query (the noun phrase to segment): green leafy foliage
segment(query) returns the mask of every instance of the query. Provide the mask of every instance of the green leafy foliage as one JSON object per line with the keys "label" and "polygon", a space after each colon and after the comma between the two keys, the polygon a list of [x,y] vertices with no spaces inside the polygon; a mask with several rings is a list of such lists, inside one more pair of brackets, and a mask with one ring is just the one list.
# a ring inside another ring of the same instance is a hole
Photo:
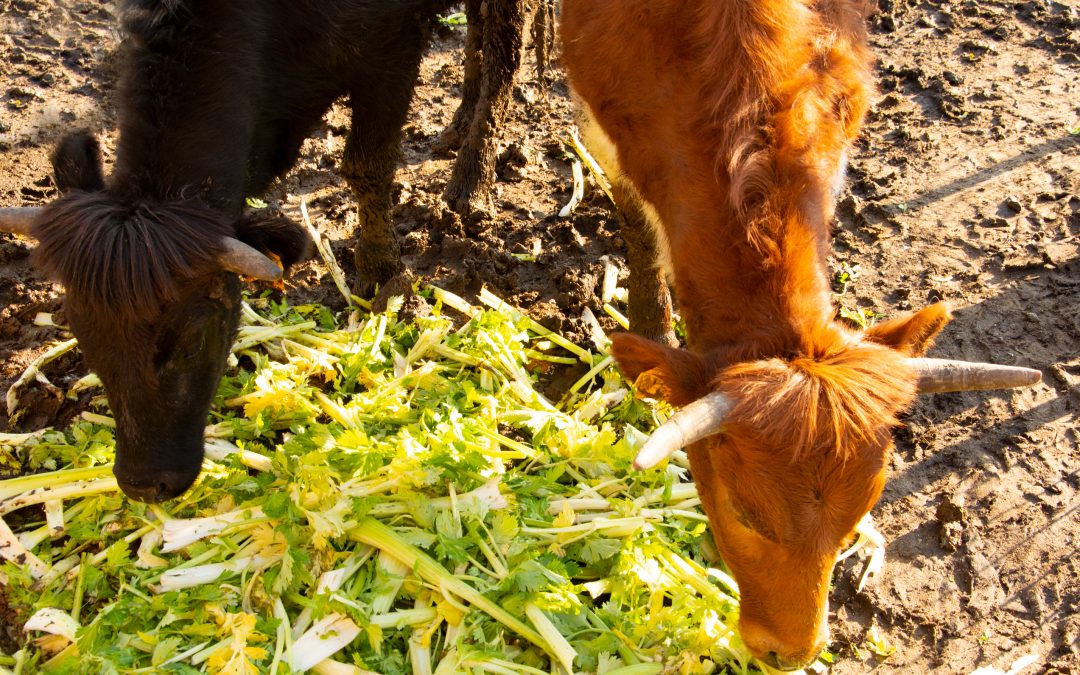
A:
{"label": "green leafy foliage", "polygon": [[[44,537],[44,519],[30,513],[16,529],[47,571],[36,578],[26,565],[4,562],[6,600],[20,622],[42,609],[73,610],[80,625],[72,645],[35,632],[22,657],[58,672],[288,672],[301,656],[297,642],[326,624],[319,643],[344,642],[326,652],[342,667],[380,673],[556,672],[570,659],[577,671],[605,672],[638,665],[643,672],[709,673],[746,671],[752,661],[737,635],[738,596],[724,574],[707,574],[699,546],[706,520],[685,466],[674,463],[642,473],[630,470],[633,456],[658,413],[631,394],[613,367],[599,368],[592,380],[557,405],[536,392],[535,355],[561,343],[512,310],[479,310],[436,288],[431,315],[405,323],[394,312],[333,318],[322,306],[287,307],[262,298],[246,303],[232,366],[220,387],[208,432],[208,458],[197,486],[176,501],[152,506],[130,502],[105,484],[97,493],[66,495],[63,533]],[[20,449],[34,468],[54,471],[48,490],[71,484],[72,469],[108,466],[114,441],[109,425],[80,421],[64,432],[48,432]],[[444,303],[464,310],[470,318],[463,325],[442,314]],[[605,357],[578,349],[572,354],[594,368]],[[393,537],[380,537],[374,523],[389,527]]]}

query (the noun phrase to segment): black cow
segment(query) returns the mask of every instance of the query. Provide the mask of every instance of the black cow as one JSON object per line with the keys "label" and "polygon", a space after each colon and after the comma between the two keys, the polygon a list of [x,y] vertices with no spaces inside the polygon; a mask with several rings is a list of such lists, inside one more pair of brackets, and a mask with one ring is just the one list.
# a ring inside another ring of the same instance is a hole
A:
{"label": "black cow", "polygon": [[244,196],[260,193],[294,164],[303,141],[336,97],[349,94],[353,119],[340,170],[357,197],[361,225],[357,245],[357,265],[362,281],[384,281],[401,270],[399,251],[389,218],[391,180],[399,153],[399,141],[423,51],[436,16],[453,4],[450,0],[127,0],[122,6],[124,33],[119,101],[119,135],[114,172],[105,180],[96,143],[86,132],[65,138],[52,159],[62,196],[31,217],[24,211],[0,209],[0,226],[25,232],[40,240],[33,260],[66,287],[66,314],[89,366],[101,377],[117,422],[116,478],[127,496],[152,503],[183,493],[198,476],[203,456],[203,428],[239,321],[240,285],[236,273],[263,279],[278,278],[283,271],[255,249],[276,254],[284,268],[306,256],[310,243],[300,227],[282,217],[261,217],[244,214]]}

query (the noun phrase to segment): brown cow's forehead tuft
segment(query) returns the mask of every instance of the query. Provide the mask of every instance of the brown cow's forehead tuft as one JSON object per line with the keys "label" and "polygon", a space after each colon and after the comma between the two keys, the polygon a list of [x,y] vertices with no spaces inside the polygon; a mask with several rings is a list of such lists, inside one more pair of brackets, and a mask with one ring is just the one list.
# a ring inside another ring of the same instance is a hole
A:
{"label": "brown cow's forehead tuft", "polygon": [[915,375],[904,364],[902,355],[888,348],[866,344],[858,344],[821,358],[801,357],[790,360],[770,359],[735,365],[724,370],[717,379],[720,389],[738,402],[727,418],[726,434],[741,435],[740,444],[749,445],[762,444],[770,448],[786,448],[794,461],[815,454],[829,454],[844,460],[853,458],[867,445],[878,447],[887,442],[889,430],[897,423],[896,415],[913,401],[916,391]]}
{"label": "brown cow's forehead tuft", "polygon": [[184,280],[214,272],[222,236],[232,235],[229,226],[221,216],[201,202],[193,200],[168,202],[122,202],[106,192],[71,191],[48,206],[35,224],[35,234],[40,242],[34,254],[36,263],[65,286],[69,303],[75,303],[87,311],[104,312],[115,320],[134,319],[148,320],[160,313],[162,305],[177,299]]}

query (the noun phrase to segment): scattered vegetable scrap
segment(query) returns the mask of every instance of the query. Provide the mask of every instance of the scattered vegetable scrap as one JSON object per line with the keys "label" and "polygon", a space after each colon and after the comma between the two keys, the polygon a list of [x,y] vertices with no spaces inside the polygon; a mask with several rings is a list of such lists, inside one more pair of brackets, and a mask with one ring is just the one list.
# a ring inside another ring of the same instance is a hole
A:
{"label": "scattered vegetable scrap", "polygon": [[[681,454],[664,469],[632,472],[633,453],[657,422],[653,408],[631,395],[606,355],[589,352],[546,330],[485,292],[482,310],[443,290],[428,289],[431,315],[401,322],[396,302],[385,313],[349,313],[343,329],[323,306],[286,307],[261,298],[246,305],[230,371],[220,386],[202,478],[182,499],[151,506],[124,499],[111,475],[112,419],[90,411],[67,430],[2,436],[3,447],[33,473],[0,482],[0,534],[4,600],[29,637],[23,650],[0,659],[3,672],[344,673],[596,673],[609,674],[746,672],[756,667],[736,633],[738,605],[734,582],[722,570],[707,568],[699,548],[707,524]],[[537,365],[581,360],[587,373],[558,406],[535,389]],[[470,318],[460,327],[442,311],[449,306]]]}

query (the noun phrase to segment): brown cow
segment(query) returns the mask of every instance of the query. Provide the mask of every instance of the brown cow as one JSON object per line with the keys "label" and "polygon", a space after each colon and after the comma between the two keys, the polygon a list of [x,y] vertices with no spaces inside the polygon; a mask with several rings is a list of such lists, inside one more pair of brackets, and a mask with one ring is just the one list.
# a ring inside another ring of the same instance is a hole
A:
{"label": "brown cow", "polygon": [[[753,654],[776,668],[795,669],[814,660],[827,639],[827,592],[835,557],[881,493],[896,415],[910,405],[917,391],[943,391],[1011,386],[1038,381],[1039,371],[918,359],[950,317],[947,307],[938,304],[858,333],[835,321],[826,262],[835,192],[870,98],[872,61],[865,39],[864,0],[563,0],[564,64],[581,103],[583,132],[611,175],[624,222],[631,266],[631,328],[668,344],[632,335],[614,336],[613,352],[625,374],[646,390],[684,408],[652,436],[637,459],[639,467],[654,464],[678,447],[687,446],[692,470],[719,549],[741,589],[741,635]],[[642,267],[657,255],[670,271],[687,331],[688,350],[673,349],[663,273]]]}

